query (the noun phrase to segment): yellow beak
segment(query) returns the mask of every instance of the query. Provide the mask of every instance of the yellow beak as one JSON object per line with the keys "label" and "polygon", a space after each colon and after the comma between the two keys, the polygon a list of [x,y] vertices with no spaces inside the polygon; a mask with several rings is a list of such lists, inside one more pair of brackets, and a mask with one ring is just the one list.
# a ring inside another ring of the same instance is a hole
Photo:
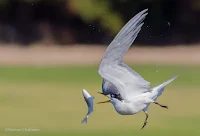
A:
{"label": "yellow beak", "polygon": [[97,104],[107,103],[111,101],[109,100],[105,100],[107,101],[98,102]]}

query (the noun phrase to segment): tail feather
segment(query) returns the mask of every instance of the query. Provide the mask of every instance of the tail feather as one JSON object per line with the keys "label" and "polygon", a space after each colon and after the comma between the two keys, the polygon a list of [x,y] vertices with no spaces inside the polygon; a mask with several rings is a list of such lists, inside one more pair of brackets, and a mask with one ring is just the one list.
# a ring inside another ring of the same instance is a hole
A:
{"label": "tail feather", "polygon": [[167,81],[162,84],[161,83],[161,87],[164,87],[173,81],[179,76],[177,75],[174,76]]}
{"label": "tail feather", "polygon": [[152,91],[156,92],[157,93],[157,97],[156,95],[155,99],[161,95],[167,85],[173,81],[179,76],[177,75],[174,76],[165,82],[164,82],[158,86],[157,86],[153,88],[152,87]]}

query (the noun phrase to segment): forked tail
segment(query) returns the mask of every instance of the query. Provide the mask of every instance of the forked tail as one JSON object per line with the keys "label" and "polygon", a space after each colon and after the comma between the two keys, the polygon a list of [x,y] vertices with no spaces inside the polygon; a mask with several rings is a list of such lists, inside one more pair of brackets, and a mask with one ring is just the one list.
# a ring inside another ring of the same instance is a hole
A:
{"label": "forked tail", "polygon": [[161,95],[164,90],[165,87],[170,83],[175,80],[178,76],[179,75],[176,75],[174,76],[168,80],[169,81],[164,82],[158,86],[157,86],[153,88],[152,87],[152,92],[156,93],[156,95],[154,99],[155,99]]}

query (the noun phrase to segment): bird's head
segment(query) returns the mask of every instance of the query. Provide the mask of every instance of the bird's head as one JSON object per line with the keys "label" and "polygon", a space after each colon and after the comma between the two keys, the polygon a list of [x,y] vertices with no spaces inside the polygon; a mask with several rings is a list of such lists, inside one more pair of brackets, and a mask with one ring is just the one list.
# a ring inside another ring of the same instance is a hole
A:
{"label": "bird's head", "polygon": [[110,102],[111,103],[114,105],[118,103],[121,103],[121,101],[116,98],[111,97]]}

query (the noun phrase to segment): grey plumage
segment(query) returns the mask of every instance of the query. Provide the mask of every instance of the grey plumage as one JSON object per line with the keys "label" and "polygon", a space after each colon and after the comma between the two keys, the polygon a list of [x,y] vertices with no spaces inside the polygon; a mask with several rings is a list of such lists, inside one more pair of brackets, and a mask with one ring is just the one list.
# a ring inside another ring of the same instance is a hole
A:
{"label": "grey plumage", "polygon": [[116,87],[110,82],[104,79],[103,78],[102,85],[102,93],[105,95],[115,94],[119,94],[119,93]]}
{"label": "grey plumage", "polygon": [[[137,88],[145,88],[141,91],[146,92],[151,91],[147,89],[150,87],[150,83],[142,78],[138,73],[122,62],[122,59],[124,55],[130,47],[140,31],[142,26],[144,25],[143,21],[147,15],[147,9],[145,9],[133,17],[120,31],[114,39],[108,46],[102,59],[99,68],[99,74],[105,81],[104,85],[105,83],[109,84],[112,88],[116,88],[114,92],[118,92],[120,87],[121,82],[117,82],[119,81],[116,79],[123,78],[127,78],[127,82],[122,84],[132,84],[132,86],[136,85],[135,88],[137,91]],[[105,92],[110,92],[111,89],[107,88],[104,88]],[[124,94],[119,94],[123,97],[129,97]],[[115,75],[116,80],[115,78],[114,80],[112,75]],[[134,92],[136,96],[139,92]],[[106,82],[110,81],[109,82],[109,83]]]}
{"label": "grey plumage", "polygon": [[157,99],[162,93],[166,85],[173,81],[177,76],[175,76],[169,80],[158,86],[151,89],[150,87],[150,83],[144,79],[135,71],[128,66],[129,65],[124,64],[122,60],[125,54],[130,47],[140,31],[144,23],[143,22],[147,14],[147,9],[142,11],[133,17],[120,31],[114,39],[109,45],[106,50],[100,64],[99,69],[99,75],[104,79],[103,88],[103,92],[112,93],[111,89],[114,85],[123,100],[122,102],[120,99],[114,97],[110,97],[110,100],[101,102],[98,103],[105,103],[109,102],[112,103],[117,113],[124,115],[133,115],[143,110],[146,116],[142,129],[146,126],[148,117],[148,106],[153,103],[162,107],[163,108],[168,108],[167,106],[160,104],[156,101]]}

